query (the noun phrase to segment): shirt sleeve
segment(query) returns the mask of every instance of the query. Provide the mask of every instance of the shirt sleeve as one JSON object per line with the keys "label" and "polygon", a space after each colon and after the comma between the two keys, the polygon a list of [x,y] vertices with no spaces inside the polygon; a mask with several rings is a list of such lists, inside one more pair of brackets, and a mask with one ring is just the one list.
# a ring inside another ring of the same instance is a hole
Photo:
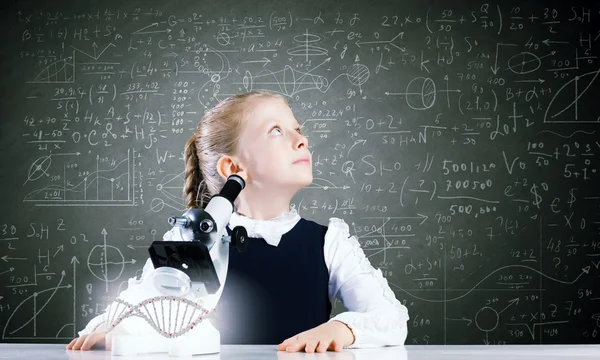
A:
{"label": "shirt sleeve", "polygon": [[[119,293],[118,298],[133,304],[137,303],[150,297],[156,295],[151,283],[151,277],[154,271],[154,267],[149,257],[143,267],[142,273],[140,278],[134,277],[128,279],[128,285],[127,289]],[[89,334],[95,331],[106,331],[106,328],[110,322],[115,320],[115,316],[123,310],[123,305],[113,302],[105,309],[104,313],[98,315],[90,320],[84,329],[78,332],[79,336]],[[131,333],[139,333],[141,329],[147,327],[145,323],[141,318],[132,317],[124,321],[119,326],[125,331]],[[163,241],[180,240],[179,234],[173,228],[163,235]]]}
{"label": "shirt sleeve", "polygon": [[407,308],[398,301],[389,286],[380,269],[375,270],[364,253],[356,237],[349,234],[349,228],[344,220],[332,217],[325,235],[324,248],[325,261],[329,271],[329,295],[331,299],[337,298],[342,301],[347,310],[330,319],[329,321],[339,321],[347,325],[353,332],[356,341],[347,348],[358,348],[379,347],[393,345],[403,345],[407,337],[407,323],[409,319]]}

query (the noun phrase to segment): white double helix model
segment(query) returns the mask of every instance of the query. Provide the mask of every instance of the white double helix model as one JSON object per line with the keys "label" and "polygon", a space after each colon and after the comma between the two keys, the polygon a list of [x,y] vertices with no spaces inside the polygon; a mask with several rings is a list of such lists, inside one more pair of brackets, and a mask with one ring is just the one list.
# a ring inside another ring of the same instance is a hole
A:
{"label": "white double helix model", "polygon": [[182,297],[174,296],[157,296],[145,300],[135,305],[118,298],[109,306],[106,313],[108,325],[106,332],[112,330],[120,323],[127,318],[136,316],[145,319],[148,324],[156,331],[163,336],[169,338],[174,338],[182,335],[189,331],[202,322],[212,311],[207,310],[201,305],[195,302]]}

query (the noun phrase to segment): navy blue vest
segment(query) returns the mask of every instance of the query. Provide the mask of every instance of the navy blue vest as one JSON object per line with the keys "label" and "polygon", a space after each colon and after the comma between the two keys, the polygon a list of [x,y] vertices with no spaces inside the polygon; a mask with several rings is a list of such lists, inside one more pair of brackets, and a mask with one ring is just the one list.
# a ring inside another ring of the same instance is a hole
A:
{"label": "navy blue vest", "polygon": [[[217,305],[213,323],[220,331],[222,344],[278,344],[288,338],[322,324],[330,320],[331,306],[328,294],[329,277],[323,254],[324,239],[327,227],[312,221],[301,218],[294,228],[282,236],[280,243],[277,247],[267,244],[263,238],[248,238],[247,251],[240,253],[230,246],[228,272],[222,295]],[[231,230],[228,226],[227,231],[230,236]]]}

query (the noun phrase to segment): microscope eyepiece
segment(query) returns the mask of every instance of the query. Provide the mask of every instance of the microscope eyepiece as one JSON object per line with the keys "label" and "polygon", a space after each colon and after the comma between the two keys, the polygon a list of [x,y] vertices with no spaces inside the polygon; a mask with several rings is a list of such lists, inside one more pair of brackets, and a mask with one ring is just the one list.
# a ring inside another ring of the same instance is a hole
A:
{"label": "microscope eyepiece", "polygon": [[186,228],[190,224],[189,219],[187,216],[172,216],[168,218],[168,221],[171,226],[180,226]]}
{"label": "microscope eyepiece", "polygon": [[239,175],[233,174],[228,177],[226,182],[220,192],[219,195],[229,200],[232,205],[240,192],[244,189],[245,185],[245,181]]}

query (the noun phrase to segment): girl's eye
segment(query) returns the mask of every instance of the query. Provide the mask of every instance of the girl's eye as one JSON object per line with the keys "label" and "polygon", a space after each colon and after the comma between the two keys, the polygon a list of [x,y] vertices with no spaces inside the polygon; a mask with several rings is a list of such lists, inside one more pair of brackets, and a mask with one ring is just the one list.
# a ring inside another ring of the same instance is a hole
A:
{"label": "girl's eye", "polygon": [[280,134],[282,134],[281,129],[277,126],[276,126],[270,130],[272,131],[270,132],[273,132],[273,130],[278,130]]}

